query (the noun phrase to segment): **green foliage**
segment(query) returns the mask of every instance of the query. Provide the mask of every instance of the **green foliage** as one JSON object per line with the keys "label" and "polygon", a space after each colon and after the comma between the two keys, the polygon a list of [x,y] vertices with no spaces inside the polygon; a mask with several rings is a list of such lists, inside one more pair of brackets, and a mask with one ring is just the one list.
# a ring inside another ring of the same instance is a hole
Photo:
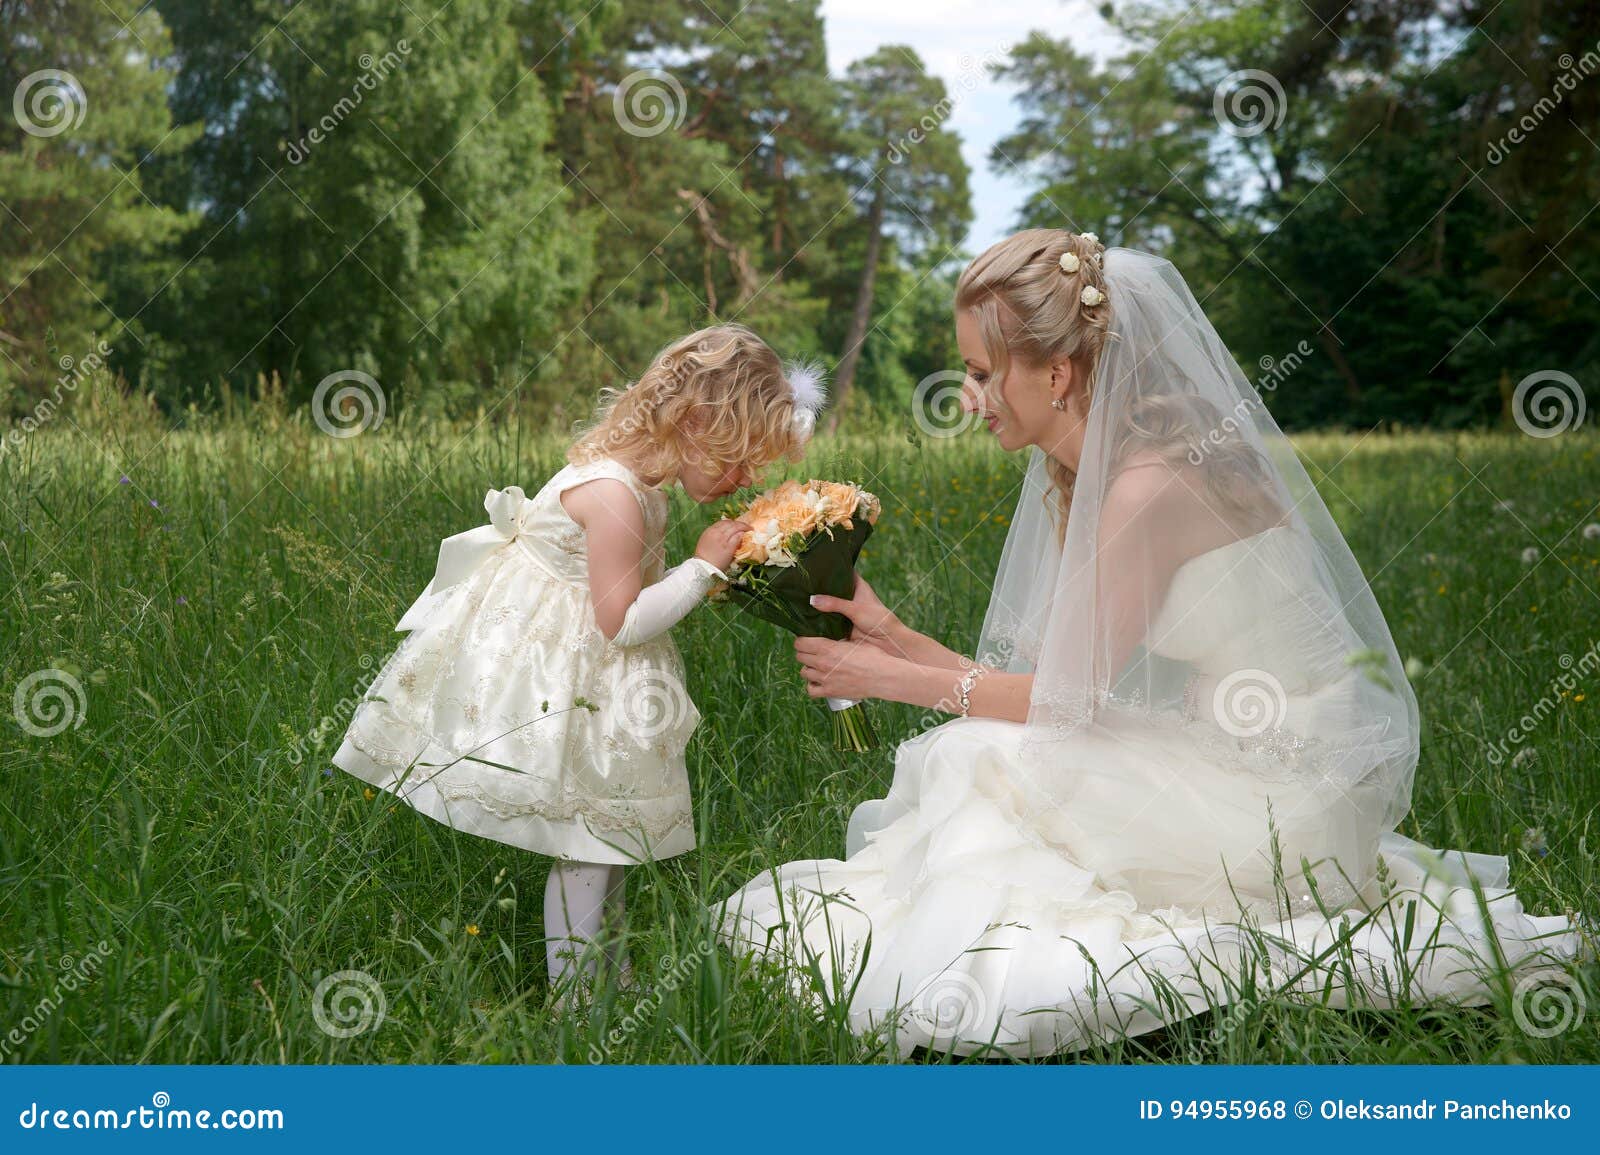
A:
{"label": "green foliage", "polygon": [[[586,226],[567,219],[563,185],[546,150],[551,128],[543,90],[525,79],[509,0],[461,0],[426,28],[403,8],[378,0],[284,8],[267,0],[233,3],[222,20],[210,0],[171,0],[163,5],[181,63],[174,112],[207,128],[191,155],[167,174],[166,195],[202,210],[203,222],[185,239],[186,285],[151,308],[174,354],[152,381],[158,389],[197,390],[209,382],[278,376],[301,398],[328,373],[351,368],[369,371],[396,396],[408,385],[485,387],[496,376],[531,374],[587,273]],[[210,323],[195,330],[200,308]]]}
{"label": "green foliage", "polygon": [[9,392],[23,400],[44,392],[75,362],[87,359],[106,341],[136,348],[148,340],[145,323],[136,309],[118,313],[105,302],[118,271],[154,288],[168,271],[162,254],[186,221],[183,213],[150,203],[144,164],[152,156],[180,152],[195,134],[172,126],[165,99],[169,45],[160,18],[137,0],[87,4],[66,0],[0,0],[0,85],[6,116],[0,127],[0,410]]}
{"label": "green foliage", "polygon": [[[1600,10],[1579,0],[1537,4],[1369,0],[1215,0],[1199,8],[1174,0],[1105,6],[1130,50],[1101,69],[1066,44],[1037,35],[1020,46],[1000,72],[1016,84],[1024,119],[994,151],[1033,174],[1024,223],[1097,229],[1106,240],[1166,251],[1182,269],[1243,364],[1281,360],[1306,341],[1316,354],[1268,399],[1285,424],[1482,423],[1499,418],[1514,382],[1535,371],[1556,366],[1585,381],[1600,365],[1593,321],[1600,250],[1595,231],[1578,228],[1600,181],[1600,89],[1579,77],[1574,60],[1600,43]],[[1543,98],[1553,111],[1501,163],[1495,143]]]}
{"label": "green foliage", "polygon": [[[0,134],[0,385],[14,414],[55,390],[61,361],[113,344],[115,371],[174,411],[278,391],[298,405],[332,372],[361,369],[378,379],[390,406],[461,415],[516,405],[560,422],[586,415],[597,389],[633,378],[664,342],[710,322],[740,319],[785,352],[832,362],[843,402],[898,413],[916,380],[953,365],[946,296],[972,216],[969,172],[948,119],[957,98],[906,45],[890,44],[830,72],[820,0],[460,0],[431,12],[378,0],[291,4],[276,0],[0,0],[0,93],[21,97],[36,73],[69,75],[64,131],[31,135],[14,116]],[[1298,361],[1268,400],[1287,425],[1503,422],[1515,383],[1539,369],[1560,369],[1585,382],[1600,369],[1600,243],[1588,217],[1600,184],[1600,9],[1581,0],[1210,0],[1133,0],[1103,6],[1126,51],[1104,62],[1036,32],[993,69],[1014,92],[1018,119],[989,157],[994,171],[1027,183],[1021,224],[1066,225],[1172,255],[1244,366]]]}

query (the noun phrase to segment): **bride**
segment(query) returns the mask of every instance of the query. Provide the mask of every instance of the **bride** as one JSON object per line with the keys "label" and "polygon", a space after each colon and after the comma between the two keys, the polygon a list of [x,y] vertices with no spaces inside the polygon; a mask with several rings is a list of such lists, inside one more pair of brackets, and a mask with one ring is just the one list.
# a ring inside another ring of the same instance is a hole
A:
{"label": "bride", "polygon": [[992,246],[963,273],[955,298],[957,339],[968,370],[962,400],[1009,452],[1031,447],[1031,462],[991,595],[975,662],[902,624],[862,580],[852,600],[817,599],[854,622],[852,640],[799,639],[796,649],[812,696],[891,699],[960,715],[899,747],[889,796],[859,806],[849,822],[846,859],[789,863],[752,880],[721,905],[724,940],[825,986],[816,996],[846,1002],[857,1031],[887,1031],[903,1054],[918,1046],[969,1054],[1046,1055],[1140,1033],[1243,997],[1281,991],[1352,1006],[1388,1006],[1403,1000],[1487,1001],[1494,982],[1557,981],[1580,941],[1570,918],[1528,916],[1509,887],[1504,857],[1430,850],[1393,832],[1407,811],[1418,752],[1417,705],[1370,587],[1294,453],[1169,261],[1135,250],[1103,248],[1094,235],[1032,229]]}

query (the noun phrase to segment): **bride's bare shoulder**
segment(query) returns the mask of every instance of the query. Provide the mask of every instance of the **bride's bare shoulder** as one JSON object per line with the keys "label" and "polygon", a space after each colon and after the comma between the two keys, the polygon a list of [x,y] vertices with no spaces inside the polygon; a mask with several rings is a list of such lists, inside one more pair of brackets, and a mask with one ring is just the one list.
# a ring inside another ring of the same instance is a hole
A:
{"label": "bride's bare shoulder", "polygon": [[1154,452],[1137,452],[1120,464],[1108,483],[1102,505],[1102,520],[1125,521],[1146,513],[1159,512],[1184,503],[1192,486],[1191,480],[1185,477],[1185,467],[1174,463]]}

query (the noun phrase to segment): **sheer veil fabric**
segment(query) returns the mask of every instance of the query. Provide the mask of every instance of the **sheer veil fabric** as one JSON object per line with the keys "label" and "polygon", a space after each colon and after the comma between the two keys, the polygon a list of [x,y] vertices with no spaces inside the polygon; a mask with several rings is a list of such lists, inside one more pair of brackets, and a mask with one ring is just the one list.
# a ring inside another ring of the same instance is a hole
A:
{"label": "sheer veil fabric", "polygon": [[[1418,751],[1418,709],[1390,632],[1365,577],[1295,452],[1169,260],[1118,247],[1103,257],[1112,319],[1094,378],[1084,445],[1065,522],[1041,452],[1034,449],[1018,511],[1006,541],[979,644],[979,660],[1036,676],[1024,745],[1037,765],[1040,804],[1067,804],[1051,773],[1065,739],[1096,723],[1122,733],[1143,726],[1182,727],[1245,773],[1342,795],[1341,831],[1324,844],[1354,848],[1368,861],[1377,838],[1407,814]],[[1324,882],[1339,892],[1338,870],[1328,862]]]}
{"label": "sheer veil fabric", "polygon": [[1570,917],[1526,914],[1501,856],[1433,850],[1394,832],[1407,811],[1418,757],[1418,710],[1394,643],[1369,585],[1299,460],[1170,262],[1146,253],[1116,248],[1103,254],[1110,318],[1090,390],[1085,441],[1068,503],[1036,449],[1005,544],[976,659],[1035,679],[1026,723],[957,717],[900,745],[888,795],[859,805],[849,819],[845,858],[788,862],[752,879],[719,906],[722,936],[734,951],[780,962],[802,996],[847,1005],[856,1030],[887,1033],[897,1048],[1039,1056],[1133,1035],[1266,991],[1365,1008],[1434,1000],[1483,1004],[1515,976],[1556,974],[1581,947]]}

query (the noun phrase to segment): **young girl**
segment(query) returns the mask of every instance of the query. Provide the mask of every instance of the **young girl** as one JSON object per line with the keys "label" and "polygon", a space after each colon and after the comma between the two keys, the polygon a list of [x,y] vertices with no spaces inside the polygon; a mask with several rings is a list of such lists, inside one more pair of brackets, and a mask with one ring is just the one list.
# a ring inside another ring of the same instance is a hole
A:
{"label": "young girl", "polygon": [[676,483],[696,502],[709,503],[751,483],[757,470],[780,458],[800,456],[822,398],[809,371],[787,369],[764,342],[743,326],[721,325],[696,332],[663,349],[637,383],[607,399],[594,426],[569,451],[569,462],[531,500],[517,487],[490,491],[484,500],[491,524],[445,539],[431,583],[396,627],[411,632],[373,682],[333,763],[451,827],[556,858],[544,896],[548,964],[553,987],[577,973],[593,978],[602,929],[621,927],[624,864],[679,855],[695,847],[684,749],[700,716],[684,689],[682,660],[666,632],[701,601],[731,559],[742,524],[719,520],[701,535],[693,558],[665,571],[666,486]]}

